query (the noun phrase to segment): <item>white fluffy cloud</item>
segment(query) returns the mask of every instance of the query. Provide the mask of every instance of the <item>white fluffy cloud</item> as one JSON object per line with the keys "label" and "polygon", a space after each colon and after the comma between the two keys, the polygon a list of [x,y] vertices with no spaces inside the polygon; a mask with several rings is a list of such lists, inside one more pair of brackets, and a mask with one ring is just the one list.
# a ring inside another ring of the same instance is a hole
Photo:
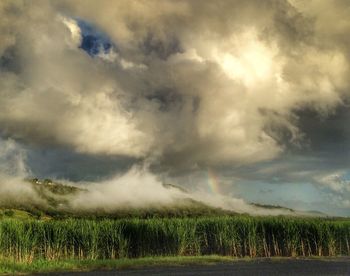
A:
{"label": "white fluffy cloud", "polygon": [[[330,112],[348,97],[349,84],[348,79],[349,72],[348,55],[344,39],[350,32],[345,13],[341,12],[343,3],[337,2],[327,3],[327,10],[337,12],[341,26],[325,23],[333,13],[314,8],[314,2],[300,5],[298,1],[178,1],[116,1],[69,1],[11,2],[2,1],[0,26],[1,32],[0,53],[7,62],[0,74],[0,124],[3,135],[22,140],[26,143],[62,145],[79,152],[104,155],[121,155],[144,159],[160,163],[171,168],[181,166],[191,167],[228,164],[244,164],[273,159],[284,151],[285,147],[281,131],[287,132],[292,142],[302,137],[294,115],[295,110],[307,107],[322,113]],[[81,40],[81,31],[73,19],[80,18],[96,26],[109,35],[116,47],[113,57],[93,58],[78,47]]]}

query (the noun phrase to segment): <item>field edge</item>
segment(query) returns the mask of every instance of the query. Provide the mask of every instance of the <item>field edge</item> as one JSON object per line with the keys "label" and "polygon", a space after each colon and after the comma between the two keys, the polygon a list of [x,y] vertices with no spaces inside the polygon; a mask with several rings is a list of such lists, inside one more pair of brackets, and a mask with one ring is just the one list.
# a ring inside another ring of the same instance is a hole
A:
{"label": "field edge", "polygon": [[175,266],[198,265],[211,265],[221,263],[229,263],[241,261],[281,261],[293,259],[316,260],[314,259],[328,261],[342,259],[345,257],[292,257],[251,258],[247,257],[241,258],[225,256],[211,255],[206,256],[172,256],[156,257],[130,258],[117,259],[95,260],[81,260],[77,259],[61,260],[35,260],[32,262],[16,262],[12,260],[0,259],[0,275],[23,275],[41,273],[52,273],[75,272],[101,270],[114,270],[133,269],[156,266]]}

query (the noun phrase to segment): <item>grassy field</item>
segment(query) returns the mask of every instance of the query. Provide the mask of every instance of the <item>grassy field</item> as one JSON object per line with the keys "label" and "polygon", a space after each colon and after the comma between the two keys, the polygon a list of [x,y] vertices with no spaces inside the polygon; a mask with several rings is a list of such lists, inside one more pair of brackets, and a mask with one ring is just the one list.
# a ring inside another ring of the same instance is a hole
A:
{"label": "grassy field", "polygon": [[[48,260],[40,259],[30,262],[15,262],[12,260],[6,259],[0,260],[0,275],[8,275],[28,273],[62,272],[67,271],[81,271],[123,269],[152,266],[197,265],[208,265],[218,263],[226,263],[239,260],[231,257],[219,256],[173,256],[171,257],[148,257],[131,259],[129,258],[116,259],[98,260],[80,260],[76,259],[62,260]],[[248,261],[250,259],[243,259]]]}
{"label": "grassy field", "polygon": [[221,217],[128,219],[114,220],[107,219],[97,220],[74,219],[62,220],[33,220],[4,219],[0,220],[0,250],[2,259],[25,263],[30,263],[37,260],[63,260],[67,259],[88,260],[149,257],[162,256],[195,256],[214,255],[238,257],[309,256],[325,256],[350,255],[350,220],[339,220],[309,218],[267,217],[233,216]]}

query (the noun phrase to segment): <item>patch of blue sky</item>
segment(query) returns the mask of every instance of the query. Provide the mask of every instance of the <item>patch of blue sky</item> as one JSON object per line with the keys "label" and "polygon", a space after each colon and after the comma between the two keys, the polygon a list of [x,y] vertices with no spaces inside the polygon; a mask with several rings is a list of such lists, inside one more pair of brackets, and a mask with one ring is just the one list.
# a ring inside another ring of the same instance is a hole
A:
{"label": "patch of blue sky", "polygon": [[80,19],[76,19],[78,25],[81,31],[81,36],[82,36],[80,48],[93,57],[102,54],[107,54],[116,49],[116,45],[113,43],[111,41],[107,34],[98,29],[97,27],[92,24]]}
{"label": "patch of blue sky", "polygon": [[350,180],[350,172],[348,169],[348,172],[347,170],[343,176],[344,180]]}
{"label": "patch of blue sky", "polygon": [[[273,183],[269,183],[254,181],[248,183],[244,181],[243,182],[235,183],[235,191],[248,201],[253,202],[267,204],[289,205],[285,203],[292,202],[296,202],[296,201],[308,203],[312,202],[316,202],[323,198],[323,194],[322,191],[310,183],[278,183],[280,184]],[[285,206],[289,207],[293,208],[293,206]]]}

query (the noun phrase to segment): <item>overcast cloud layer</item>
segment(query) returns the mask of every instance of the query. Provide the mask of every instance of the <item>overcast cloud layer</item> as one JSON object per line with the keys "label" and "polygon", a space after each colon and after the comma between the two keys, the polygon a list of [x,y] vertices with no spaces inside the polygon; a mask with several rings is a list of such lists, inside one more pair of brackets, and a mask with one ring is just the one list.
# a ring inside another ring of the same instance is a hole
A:
{"label": "overcast cloud layer", "polygon": [[[105,170],[95,169],[99,175],[110,174],[135,163],[147,163],[155,173],[170,175],[175,182],[185,175],[193,175],[210,167],[216,169],[224,181],[258,181],[284,183],[307,182],[324,189],[344,215],[350,210],[350,192],[348,176],[349,143],[348,108],[350,89],[350,5],[349,1],[249,1],[151,1],[0,1],[0,132],[3,140],[12,139],[28,151],[29,167],[47,174],[57,166],[65,170],[63,154],[78,167],[83,163],[95,168],[104,164],[116,163]],[[91,27],[100,40],[96,48],[84,49]],[[41,151],[49,151],[45,160]],[[51,163],[50,169],[41,165]]]}

